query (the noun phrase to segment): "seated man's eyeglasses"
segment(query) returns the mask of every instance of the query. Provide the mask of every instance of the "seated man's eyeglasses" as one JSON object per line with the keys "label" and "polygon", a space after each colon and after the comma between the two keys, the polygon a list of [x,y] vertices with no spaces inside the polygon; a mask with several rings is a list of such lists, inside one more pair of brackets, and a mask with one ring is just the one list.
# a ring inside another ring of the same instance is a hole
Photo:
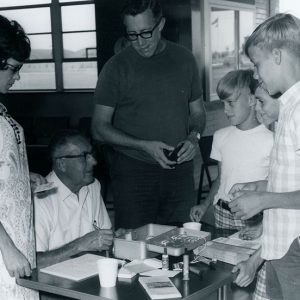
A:
{"label": "seated man's eyeglasses", "polygon": [[57,159],[61,159],[65,158],[67,159],[82,158],[80,159],[84,158],[86,160],[90,157],[96,158],[96,151],[94,150],[90,151],[85,151],[80,154],[76,155],[64,155],[56,157],[54,158]]}
{"label": "seated man's eyeglasses", "polygon": [[137,40],[139,36],[144,39],[150,39],[152,37],[153,33],[153,31],[157,28],[160,23],[162,19],[162,16],[150,31],[144,31],[140,33],[128,33],[126,34],[126,38],[130,41],[135,41]]}
{"label": "seated man's eyeglasses", "polygon": [[6,70],[10,69],[14,74],[18,72],[19,72],[23,65],[24,64],[21,64],[17,66],[7,63],[5,59],[3,62],[2,60],[3,67],[2,65],[2,70]]}

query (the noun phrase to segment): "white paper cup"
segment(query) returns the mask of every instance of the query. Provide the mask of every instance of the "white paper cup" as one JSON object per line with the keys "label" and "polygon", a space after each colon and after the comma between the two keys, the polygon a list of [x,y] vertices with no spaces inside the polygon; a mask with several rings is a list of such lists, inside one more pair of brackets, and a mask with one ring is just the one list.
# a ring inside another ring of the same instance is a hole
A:
{"label": "white paper cup", "polygon": [[183,224],[183,228],[190,230],[194,230],[199,231],[201,230],[201,225],[203,224],[196,222],[188,222]]}
{"label": "white paper cup", "polygon": [[101,287],[112,287],[116,285],[116,281],[118,272],[118,260],[111,258],[102,258],[97,261],[97,263],[99,278]]}

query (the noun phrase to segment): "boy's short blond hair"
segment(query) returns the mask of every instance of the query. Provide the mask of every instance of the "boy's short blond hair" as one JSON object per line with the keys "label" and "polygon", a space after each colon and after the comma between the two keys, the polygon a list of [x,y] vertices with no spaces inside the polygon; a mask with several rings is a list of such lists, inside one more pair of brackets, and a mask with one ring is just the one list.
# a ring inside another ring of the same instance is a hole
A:
{"label": "boy's short blond hair", "polygon": [[237,70],[228,72],[219,82],[216,90],[218,95],[221,100],[224,100],[230,97],[235,94],[236,98],[240,95],[241,91],[245,89],[249,89],[251,94],[254,94],[256,89],[259,84],[259,82],[253,77],[254,73],[253,70],[247,69],[249,70]]}
{"label": "boy's short blond hair", "polygon": [[288,50],[292,54],[296,57],[300,57],[300,20],[293,15],[281,13],[269,18],[257,27],[247,40],[245,44],[245,53],[249,58],[249,48],[253,46],[271,51],[275,48]]}

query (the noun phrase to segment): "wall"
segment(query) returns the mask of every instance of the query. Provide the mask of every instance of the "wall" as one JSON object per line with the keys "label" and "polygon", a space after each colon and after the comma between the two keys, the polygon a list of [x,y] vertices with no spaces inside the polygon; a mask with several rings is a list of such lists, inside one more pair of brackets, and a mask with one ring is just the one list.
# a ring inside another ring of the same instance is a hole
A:
{"label": "wall", "polygon": [[93,109],[93,92],[70,93],[52,93],[11,93],[4,95],[0,95],[0,100],[7,108],[11,115],[18,117],[55,117],[66,116],[70,117],[70,125],[77,128],[79,119],[83,117],[91,116]]}

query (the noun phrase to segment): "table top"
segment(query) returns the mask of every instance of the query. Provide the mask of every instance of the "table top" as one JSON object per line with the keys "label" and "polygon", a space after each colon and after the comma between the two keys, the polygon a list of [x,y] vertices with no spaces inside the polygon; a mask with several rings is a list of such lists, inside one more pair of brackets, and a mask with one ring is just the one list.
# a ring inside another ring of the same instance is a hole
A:
{"label": "table top", "polygon": [[[26,277],[17,279],[18,284],[25,287],[58,295],[69,297],[74,299],[97,300],[105,300],[109,299],[120,300],[136,299],[143,300],[151,299],[138,281],[138,275],[130,279],[123,279],[118,278],[116,286],[112,288],[101,288],[99,281],[98,275],[88,279],[78,282],[40,272],[36,269],[34,269],[31,277]],[[233,281],[234,276],[231,272],[232,266],[224,263],[218,262],[214,268],[210,268],[202,263],[197,263],[203,271],[201,276],[195,274],[190,271],[190,280],[186,281],[182,280],[182,272],[173,278],[170,278],[182,295],[181,299],[192,300],[197,300],[204,299],[219,288]],[[210,231],[213,239],[219,236],[227,236],[236,231],[230,231],[219,230],[206,225],[204,230]],[[169,258],[172,262],[172,257]]]}
{"label": "table top", "polygon": [[[97,275],[91,278],[78,282],[46,274],[34,269],[31,277],[17,279],[17,283],[22,286],[33,289],[47,292],[76,299],[95,300],[103,300],[107,299],[124,300],[133,299],[146,300],[150,299],[145,291],[138,281],[138,275],[131,279],[122,279],[118,278],[116,286],[112,288],[101,288],[98,277]],[[227,267],[220,263],[213,269],[203,264],[200,265],[204,273],[200,276],[190,272],[190,281],[182,281],[182,273],[181,273],[171,279],[182,295],[182,299],[196,300],[203,299],[207,296],[215,291],[219,288],[231,282],[233,278],[231,271],[231,267]]]}

